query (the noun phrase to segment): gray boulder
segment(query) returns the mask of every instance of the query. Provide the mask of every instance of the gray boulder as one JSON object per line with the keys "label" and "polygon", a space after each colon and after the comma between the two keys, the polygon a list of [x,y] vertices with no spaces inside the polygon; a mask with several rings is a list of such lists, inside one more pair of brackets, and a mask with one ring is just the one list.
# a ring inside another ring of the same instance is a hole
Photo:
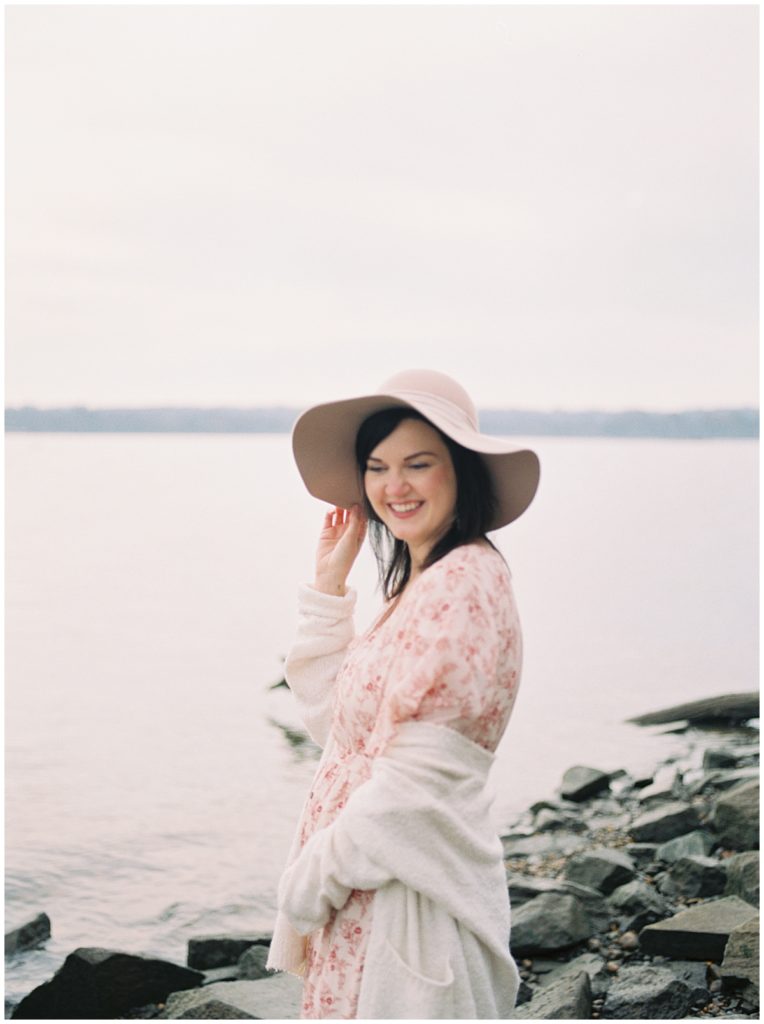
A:
{"label": "gray boulder", "polygon": [[571,894],[543,893],[520,907],[513,916],[510,946],[514,954],[522,956],[538,952],[550,952],[566,948],[584,940],[594,934],[595,929],[588,914],[579,900]]}
{"label": "gray boulder", "polygon": [[302,994],[302,984],[298,978],[286,973],[280,973],[261,980],[243,980],[218,983],[192,993],[174,993],[167,1001],[165,1009],[159,1014],[159,1019],[186,1019],[195,1011],[214,1000],[219,1001],[252,1018],[268,1020],[297,1019],[300,1013]]}
{"label": "gray boulder", "polygon": [[[592,998],[598,998],[604,995],[612,980],[612,977],[607,970],[605,961],[601,955],[589,952],[581,954],[563,963],[554,962],[552,968],[549,972],[540,974],[539,980],[540,986],[546,986],[559,980],[564,976],[584,971],[588,974],[590,982]],[[537,969],[537,962],[534,958],[534,973],[539,973]]]}
{"label": "gray boulder", "polygon": [[721,967],[722,980],[725,990],[743,989],[744,996],[753,1003],[758,1003],[759,989],[759,947],[759,917],[757,915],[732,931],[724,951],[724,957]]}
{"label": "gray boulder", "polygon": [[724,893],[727,879],[727,870],[724,862],[709,857],[696,855],[684,857],[676,861],[670,872],[671,879],[677,891],[685,896],[706,898]]}
{"label": "gray boulder", "polygon": [[647,924],[659,920],[664,917],[667,912],[667,904],[661,895],[651,886],[640,880],[636,879],[616,889],[608,898],[608,903],[621,917],[623,930],[633,930],[638,931]]}
{"label": "gray boulder", "polygon": [[683,857],[696,855],[705,856],[709,854],[714,844],[714,839],[711,834],[701,829],[697,829],[658,845],[656,852],[656,858],[665,863],[674,863]]}
{"label": "gray boulder", "polygon": [[206,970],[227,966],[236,965],[240,957],[246,950],[255,945],[269,946],[272,936],[270,932],[202,936],[193,938],[188,941],[187,963],[190,967],[200,970]]}
{"label": "gray boulder", "polygon": [[675,801],[660,806],[646,812],[635,819],[629,830],[634,840],[641,842],[663,842],[696,828],[699,824],[697,811],[691,804]]}
{"label": "gray boulder", "polygon": [[727,881],[724,895],[736,895],[754,906],[759,907],[759,851],[747,851],[729,857],[725,862],[727,870]]}
{"label": "gray boulder", "polygon": [[612,914],[606,898],[600,891],[573,881],[566,880],[561,883],[562,891],[571,895],[577,899],[584,908],[595,931],[605,930],[612,918]]}
{"label": "gray boulder", "polygon": [[655,843],[631,843],[623,848],[624,852],[640,867],[652,863],[656,858],[659,845]]}
{"label": "gray boulder", "polygon": [[564,774],[560,789],[561,798],[579,803],[609,788],[609,774],[593,768],[584,766],[575,766],[568,769]]}
{"label": "gray boulder", "polygon": [[670,970],[662,966],[637,964],[623,966],[608,991],[601,1016],[611,1019],[679,1019],[685,1017],[691,1006],[690,987]]}
{"label": "gray boulder", "polygon": [[759,849],[759,780],[751,780],[735,787],[716,800],[712,815],[713,823],[719,835],[719,841],[725,846],[740,850]]}
{"label": "gray boulder", "polygon": [[757,916],[757,910],[737,897],[733,896],[707,901],[680,912],[667,919],[648,925],[641,930],[639,935],[640,949],[648,955],[665,955],[674,959],[707,960],[721,962],[727,942],[732,931]]}
{"label": "gray boulder", "polygon": [[601,848],[573,856],[568,862],[565,868],[565,877],[570,880],[598,890],[606,895],[619,886],[633,879],[636,873],[636,868],[632,859],[626,854],[615,849]]}
{"label": "gray boulder", "polygon": [[246,980],[257,980],[270,976],[270,973],[266,967],[270,947],[262,945],[254,945],[245,951],[238,960],[238,978]]}
{"label": "gray boulder", "polygon": [[530,1001],[515,1009],[513,1017],[523,1019],[538,1019],[542,1020],[561,1019],[586,1020],[591,1019],[592,1003],[591,988],[588,973],[582,969],[565,975],[539,989]]}
{"label": "gray boulder", "polygon": [[51,923],[47,914],[41,913],[31,921],[20,927],[5,934],[5,955],[7,956],[19,951],[36,948],[50,938],[51,932]]}
{"label": "gray boulder", "polygon": [[677,960],[669,960],[664,965],[682,981],[688,986],[691,1004],[695,1007],[704,1007],[712,997],[708,987],[707,968],[704,962]]}
{"label": "gray boulder", "polygon": [[95,948],[80,948],[71,953],[51,980],[36,988],[19,1003],[14,1012],[14,1019],[105,1019],[119,1017],[132,1008],[165,1001],[170,993],[199,986],[203,980],[202,973],[165,961],[148,959],[130,954]]}

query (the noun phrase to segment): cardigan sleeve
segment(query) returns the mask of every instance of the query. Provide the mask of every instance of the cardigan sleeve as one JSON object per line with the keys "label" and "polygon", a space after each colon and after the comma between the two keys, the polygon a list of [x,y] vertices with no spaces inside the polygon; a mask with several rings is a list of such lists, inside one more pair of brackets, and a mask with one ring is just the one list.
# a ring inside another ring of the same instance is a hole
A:
{"label": "cardigan sleeve", "polygon": [[285,663],[285,678],[296,700],[300,715],[311,738],[323,748],[328,738],[331,724],[334,684],[355,633],[353,617],[357,596],[356,591],[350,587],[344,596],[327,595],[303,583],[298,590],[298,622],[295,640]]}

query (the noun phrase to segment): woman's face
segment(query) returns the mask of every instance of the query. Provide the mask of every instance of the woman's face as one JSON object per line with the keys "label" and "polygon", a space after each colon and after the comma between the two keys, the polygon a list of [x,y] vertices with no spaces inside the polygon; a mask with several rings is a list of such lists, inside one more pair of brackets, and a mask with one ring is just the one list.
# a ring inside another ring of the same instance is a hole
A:
{"label": "woman's face", "polygon": [[367,497],[376,514],[396,538],[407,543],[415,567],[421,563],[435,543],[447,532],[455,516],[457,493],[456,477],[449,451],[437,431],[426,422],[415,419],[405,419],[369,454],[364,475],[364,484]]}

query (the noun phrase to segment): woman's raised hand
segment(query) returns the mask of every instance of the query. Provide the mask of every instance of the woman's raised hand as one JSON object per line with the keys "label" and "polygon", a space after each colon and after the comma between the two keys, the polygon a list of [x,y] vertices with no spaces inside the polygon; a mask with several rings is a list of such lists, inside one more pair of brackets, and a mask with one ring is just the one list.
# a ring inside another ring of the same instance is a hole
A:
{"label": "woman's raised hand", "polygon": [[315,589],[334,595],[343,596],[346,592],[346,580],[350,570],[361,547],[366,533],[367,521],[359,505],[353,505],[350,510],[337,507],[325,515],[317,551],[316,566]]}

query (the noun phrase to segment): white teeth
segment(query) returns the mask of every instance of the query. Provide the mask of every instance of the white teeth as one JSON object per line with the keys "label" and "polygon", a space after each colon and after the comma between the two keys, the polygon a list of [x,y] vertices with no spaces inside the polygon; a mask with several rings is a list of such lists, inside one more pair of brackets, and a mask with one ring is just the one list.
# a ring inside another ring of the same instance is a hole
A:
{"label": "white teeth", "polygon": [[422,502],[410,502],[405,504],[390,504],[392,509],[397,512],[405,512],[410,511],[418,507]]}

